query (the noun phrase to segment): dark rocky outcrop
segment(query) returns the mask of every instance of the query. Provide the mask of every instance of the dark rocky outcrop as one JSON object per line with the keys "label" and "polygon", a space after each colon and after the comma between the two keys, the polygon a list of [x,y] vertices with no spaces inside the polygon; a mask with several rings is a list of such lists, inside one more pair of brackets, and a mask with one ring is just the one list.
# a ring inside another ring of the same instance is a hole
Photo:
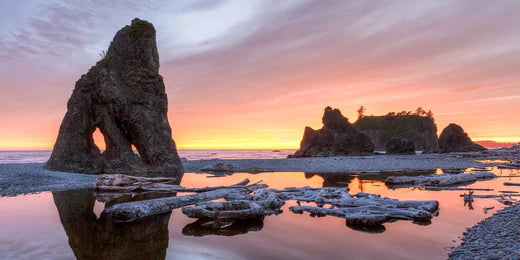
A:
{"label": "dark rocky outcrop", "polygon": [[415,148],[414,143],[405,138],[391,138],[390,140],[386,142],[386,154],[415,154]]}
{"label": "dark rocky outcrop", "polygon": [[406,139],[414,144],[415,149],[421,151],[429,153],[434,152],[438,152],[438,145],[437,128],[435,123],[433,117],[413,114],[401,114],[390,113],[383,116],[363,116],[352,125],[358,130],[369,136],[374,145],[376,151],[385,151],[387,142],[393,138]]}
{"label": "dark rocky outcrop", "polygon": [[[167,98],[162,77],[159,73],[159,59],[155,37],[155,30],[152,24],[136,18],[131,24],[118,31],[103,58],[77,81],[73,92],[67,104],[67,112],[62,122],[53,152],[45,167],[50,170],[87,173],[146,173],[158,175],[176,176],[184,171],[171,135],[171,130],[167,116]],[[94,142],[92,136],[97,127],[103,135],[106,145],[106,149],[102,154]],[[132,144],[137,148],[139,156],[132,151]]]}
{"label": "dark rocky outcrop", "polygon": [[452,123],[445,128],[442,132],[439,138],[439,147],[441,153],[458,152],[465,152],[480,151],[487,150],[483,147],[473,142],[469,137],[467,133],[465,133],[461,126]]}
{"label": "dark rocky outcrop", "polygon": [[358,131],[349,123],[348,119],[344,117],[338,109],[333,109],[330,107],[326,107],[322,120],[324,127],[318,130],[315,130],[310,127],[306,127],[304,133],[300,148],[295,154],[289,157],[304,157],[327,156],[335,156],[358,155],[372,154],[374,150],[373,144],[366,135]]}

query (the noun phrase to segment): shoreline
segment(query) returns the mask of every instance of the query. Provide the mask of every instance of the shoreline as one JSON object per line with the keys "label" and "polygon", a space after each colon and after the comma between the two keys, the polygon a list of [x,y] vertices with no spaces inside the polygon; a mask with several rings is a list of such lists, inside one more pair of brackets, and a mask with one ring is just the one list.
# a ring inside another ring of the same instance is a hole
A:
{"label": "shoreline", "polygon": [[499,210],[491,216],[481,221],[463,233],[462,243],[449,254],[449,259],[520,259],[520,240],[517,239],[520,232],[520,203],[513,206]]}
{"label": "shoreline", "polygon": [[232,164],[235,172],[250,172],[251,168],[269,169],[276,172],[314,172],[323,173],[346,172],[358,173],[369,171],[416,171],[442,169],[460,169],[474,167],[474,166],[481,167],[488,165],[475,161],[475,158],[458,158],[448,154],[419,154],[415,155],[380,155],[358,156],[324,157],[291,158],[279,159],[240,159],[226,160],[218,159],[182,161],[186,172],[195,172],[200,173],[202,168],[218,163]]}
{"label": "shoreline", "polygon": [[[476,162],[474,158],[459,158],[446,154],[426,154],[424,155],[381,155],[338,157],[287,158],[283,159],[236,159],[230,160],[216,159],[183,161],[186,173],[204,173],[201,169],[219,162],[233,165],[234,172],[260,172],[264,171],[283,172],[335,173],[340,172],[356,173],[382,171],[388,172],[407,171],[420,171],[441,169],[462,169],[476,166],[481,167],[487,164]],[[12,196],[49,191],[60,191],[81,188],[92,187],[97,179],[98,174],[83,174],[51,171],[43,169],[43,163],[29,163],[25,164],[0,164],[0,196]]]}

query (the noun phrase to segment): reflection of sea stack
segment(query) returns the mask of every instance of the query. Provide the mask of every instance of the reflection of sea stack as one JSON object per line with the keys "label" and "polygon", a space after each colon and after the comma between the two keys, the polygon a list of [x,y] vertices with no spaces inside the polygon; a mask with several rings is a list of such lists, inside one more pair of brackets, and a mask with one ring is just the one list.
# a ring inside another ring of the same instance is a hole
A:
{"label": "reflection of sea stack", "polygon": [[94,213],[95,196],[93,191],[89,189],[82,190],[75,190],[53,193],[54,201],[58,210],[60,220],[69,239],[69,244],[77,259],[165,259],[169,241],[168,228],[170,214],[164,214],[147,217],[141,220],[128,223],[116,223],[102,216],[99,220]]}
{"label": "reflection of sea stack", "polygon": [[369,138],[364,134],[358,131],[349,123],[348,119],[344,117],[338,109],[334,109],[326,106],[322,120],[324,126],[320,130],[315,130],[310,127],[306,127],[304,133],[300,148],[292,157],[334,156],[357,155],[373,154],[374,149],[373,145]]}
{"label": "reflection of sea stack", "polygon": [[440,152],[444,153],[455,152],[462,152],[481,151],[485,150],[485,148],[473,142],[470,138],[467,133],[465,133],[461,126],[452,123],[445,128],[442,132],[439,138],[439,144]]}
{"label": "reflection of sea stack", "polygon": [[[135,18],[130,26],[126,26],[117,32],[104,57],[77,81],[73,92],[67,104],[67,112],[62,122],[53,152],[45,167],[52,170],[88,173],[163,173],[160,175],[176,175],[184,171],[171,136],[171,130],[167,116],[167,98],[162,77],[159,73],[159,60],[155,37],[155,30],[152,24]],[[97,127],[103,135],[107,149],[102,154],[94,143],[92,135]],[[139,155],[133,154],[132,145],[137,148]]]}

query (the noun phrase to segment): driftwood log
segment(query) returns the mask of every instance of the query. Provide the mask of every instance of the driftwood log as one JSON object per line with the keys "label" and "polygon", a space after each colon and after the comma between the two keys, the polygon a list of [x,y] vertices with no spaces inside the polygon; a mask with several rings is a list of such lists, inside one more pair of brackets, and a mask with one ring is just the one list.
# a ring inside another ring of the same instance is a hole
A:
{"label": "driftwood log", "polygon": [[503,185],[508,186],[520,186],[520,183],[510,182],[504,182]]}
{"label": "driftwood log", "polygon": [[[396,199],[386,198],[382,198],[376,194],[369,194],[362,192],[355,195],[344,194],[342,191],[338,191],[330,192],[326,195],[333,195],[333,197],[320,199],[320,196],[315,196],[319,199],[318,205],[322,203],[331,204],[328,208],[304,205],[305,206],[294,206],[289,209],[295,213],[300,214],[305,211],[311,213],[311,216],[323,216],[327,215],[345,218],[348,225],[377,226],[389,221],[402,219],[407,220],[422,221],[431,219],[438,212],[439,204],[437,201],[400,201]],[[342,195],[337,196],[338,192]],[[316,191],[317,194],[322,191]]]}
{"label": "driftwood log", "polygon": [[251,198],[251,200],[235,200],[223,202],[203,202],[191,207],[184,207],[182,210],[183,213],[192,218],[205,218],[226,219],[245,219],[262,218],[269,215],[282,213],[280,209],[284,202],[277,193],[263,189],[258,189]]}
{"label": "driftwood log", "polygon": [[436,174],[424,176],[390,176],[384,181],[388,185],[414,185],[437,186],[447,186],[460,184],[474,182],[480,179],[491,179],[496,178],[496,175],[490,172],[476,172],[467,174],[463,173],[459,174]]}
{"label": "driftwood log", "polygon": [[[289,207],[291,211],[295,213],[309,212],[313,215],[321,216],[328,215],[345,218],[349,226],[376,226],[388,221],[401,219],[419,221],[430,220],[438,211],[439,205],[437,201],[401,201],[389,198],[382,198],[378,195],[361,192],[354,194],[348,194],[348,188],[342,187],[333,187],[313,188],[309,187],[295,188],[286,188],[282,190],[267,189],[267,185],[261,184],[248,185],[248,179],[233,185],[198,188],[187,188],[177,185],[167,184],[173,180],[169,178],[162,178],[158,180],[154,178],[130,177],[122,175],[116,176],[102,176],[98,182],[97,190],[106,191],[113,191],[106,187],[117,188],[112,190],[133,194],[137,191],[145,191],[141,194],[157,192],[195,192],[196,194],[181,196],[160,198],[116,204],[106,208],[102,214],[117,222],[128,222],[150,216],[169,212],[174,209],[183,207],[183,213],[194,218],[208,219],[204,223],[218,223],[213,228],[222,228],[221,221],[256,219],[261,219],[265,216],[280,213],[282,205],[288,200],[294,200],[298,202],[298,206]],[[301,205],[300,202],[315,203],[316,205]],[[217,202],[212,201],[223,198],[227,201]],[[323,208],[324,205],[331,205],[327,208]]]}
{"label": "driftwood log", "polygon": [[201,202],[214,200],[223,198],[235,192],[242,192],[247,193],[261,188],[265,188],[267,186],[259,183],[239,188],[227,188],[208,191],[200,193],[182,196],[155,199],[117,204],[105,209],[102,213],[110,217],[115,221],[120,222],[130,222],[147,216],[165,213],[169,212],[173,209],[195,204]]}
{"label": "driftwood log", "polygon": [[177,180],[174,178],[150,178],[129,176],[120,174],[115,174],[113,175],[101,175],[96,183],[95,189],[99,192],[121,192],[125,193],[146,191],[175,193],[178,192],[203,192],[227,188],[244,188],[251,181],[247,178],[240,182],[229,186],[219,186],[196,188],[188,188],[177,185],[167,184]]}
{"label": "driftwood log", "polygon": [[445,187],[429,186],[426,186],[422,187],[418,187],[421,189],[436,191],[451,190],[460,190],[477,191],[492,191],[495,189],[487,188],[473,188],[455,187]]}

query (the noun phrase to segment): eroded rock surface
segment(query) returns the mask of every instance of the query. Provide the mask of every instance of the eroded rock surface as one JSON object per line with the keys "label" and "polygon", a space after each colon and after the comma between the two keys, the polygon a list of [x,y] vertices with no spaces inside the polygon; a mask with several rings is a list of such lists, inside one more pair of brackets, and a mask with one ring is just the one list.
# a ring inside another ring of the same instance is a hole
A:
{"label": "eroded rock surface", "polygon": [[349,123],[348,119],[341,114],[340,110],[327,107],[326,106],[322,120],[324,125],[320,130],[315,130],[310,127],[305,128],[303,139],[301,142],[300,150],[290,157],[303,157],[326,156],[364,155],[373,153],[374,149],[372,142],[366,135],[358,131]]}
{"label": "eroded rock surface", "polygon": [[415,154],[415,148],[414,143],[405,138],[393,138],[386,142],[386,154]]}
{"label": "eroded rock surface", "polygon": [[461,126],[452,123],[445,128],[442,132],[439,138],[439,147],[441,153],[458,152],[465,152],[480,151],[487,150],[483,147],[473,142],[470,138],[467,133],[465,133]]}
{"label": "eroded rock surface", "polygon": [[[155,30],[152,24],[136,18],[131,24],[118,31],[103,58],[77,81],[73,92],[67,104],[67,112],[62,122],[53,152],[45,167],[50,170],[85,173],[160,173],[168,176],[182,174],[183,168],[171,135],[171,130],[167,116],[167,98],[162,77],[159,73],[159,59],[155,37]],[[107,149],[102,153],[94,143],[92,135],[97,128],[103,134]],[[132,144],[138,150],[139,156],[132,151]]]}
{"label": "eroded rock surface", "polygon": [[356,121],[353,125],[357,130],[367,135],[371,140],[376,151],[381,151],[386,150],[386,144],[394,138],[404,138],[413,143],[416,150],[431,153],[438,152],[438,145],[437,128],[433,117],[427,116],[389,113],[389,114],[382,116],[364,116]]}

